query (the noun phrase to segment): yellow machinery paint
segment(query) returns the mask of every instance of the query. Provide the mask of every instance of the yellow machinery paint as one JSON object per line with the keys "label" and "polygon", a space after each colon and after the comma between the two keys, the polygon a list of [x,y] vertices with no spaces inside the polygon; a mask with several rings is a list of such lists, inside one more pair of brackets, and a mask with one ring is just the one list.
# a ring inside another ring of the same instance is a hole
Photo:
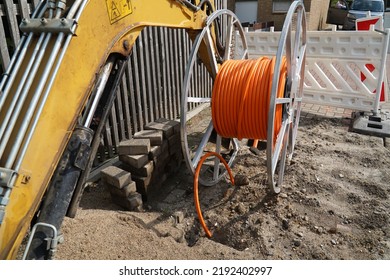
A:
{"label": "yellow machinery paint", "polygon": [[[0,227],[0,259],[11,259],[15,258],[33,217],[38,208],[53,173],[68,141],[90,93],[96,76],[109,55],[113,53],[119,53],[125,56],[129,55],[133,45],[143,27],[148,26],[161,26],[177,28],[183,28],[196,31],[202,29],[207,15],[205,10],[192,11],[179,0],[110,0],[102,1],[94,0],[88,1],[78,23],[77,29],[63,60],[24,158],[21,164],[5,213],[4,219]],[[14,91],[19,83],[15,82],[10,92]],[[28,49],[27,56],[32,55],[33,49]],[[196,0],[195,6],[199,4],[200,0]],[[43,63],[49,58],[43,57]],[[16,81],[21,78],[18,74]]]}

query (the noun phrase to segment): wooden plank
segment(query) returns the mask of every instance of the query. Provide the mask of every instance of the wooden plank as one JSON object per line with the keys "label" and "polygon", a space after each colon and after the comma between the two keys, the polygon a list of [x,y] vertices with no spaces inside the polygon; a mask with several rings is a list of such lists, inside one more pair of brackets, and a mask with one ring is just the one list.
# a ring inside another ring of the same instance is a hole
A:
{"label": "wooden plank", "polygon": [[[195,65],[195,72],[194,77],[195,83],[194,88],[195,86],[195,95],[196,97],[200,97],[200,92],[199,88],[200,82],[199,83],[200,73],[200,65],[203,63],[198,64],[197,62]],[[197,106],[199,105],[198,103]]]}
{"label": "wooden plank", "polygon": [[155,42],[157,41],[157,38],[154,38],[154,31],[156,27],[149,27],[148,30],[148,42],[150,50],[150,63],[149,68],[151,72],[151,84],[152,86],[150,90],[152,91],[153,97],[153,105],[154,115],[156,119],[160,118],[159,102],[158,95],[158,83],[157,81],[158,77],[157,75],[159,71],[157,70],[156,51],[156,46]]}
{"label": "wooden plank", "polygon": [[180,101],[181,91],[182,77],[180,72],[180,68],[182,64],[180,49],[179,44],[180,39],[179,36],[179,29],[174,29],[172,35],[173,35],[174,47],[174,53],[175,69],[174,74],[175,72],[175,82],[176,86],[175,93],[175,97],[174,101],[176,104],[176,110],[174,118],[176,119],[180,114]]}
{"label": "wooden plank", "polygon": [[131,105],[131,117],[133,121],[133,133],[137,132],[138,130],[137,110],[135,95],[136,95],[134,85],[134,81],[132,73],[133,72],[133,68],[131,63],[130,62],[132,61],[129,61],[128,66],[128,68],[125,73],[129,82],[129,98]]}
{"label": "wooden plank", "polygon": [[2,4],[0,4],[0,16],[5,16],[4,5]]}
{"label": "wooden plank", "polygon": [[170,89],[169,93],[170,99],[170,105],[171,115],[170,119],[174,120],[176,115],[176,105],[175,101],[176,89],[176,84],[175,69],[177,57],[173,51],[173,47],[174,43],[173,39],[173,35],[172,35],[174,30],[170,28],[168,28],[168,46],[171,46],[168,48],[169,54],[169,72]]}
{"label": "wooden plank", "polygon": [[30,18],[30,9],[28,4],[26,0],[18,0],[19,6],[19,15],[23,18]]}
{"label": "wooden plank", "polygon": [[217,2],[217,9],[225,9],[227,6],[227,1],[225,0],[220,0],[218,1]]}
{"label": "wooden plank", "polygon": [[200,69],[200,80],[201,82],[199,86],[199,96],[202,97],[206,97],[204,96],[205,92],[205,87],[203,81],[205,76],[205,72],[204,70],[205,68],[202,64],[202,67]]}
{"label": "wooden plank", "polygon": [[208,72],[206,67],[203,67],[202,70],[202,76],[201,80],[202,82],[202,86],[201,93],[202,91],[201,97],[206,98],[210,97],[211,96],[207,93],[209,92],[208,87],[208,81],[207,83],[208,77]]}
{"label": "wooden plank", "polygon": [[131,139],[129,138],[133,135],[132,130],[131,120],[130,111],[130,106],[129,97],[131,93],[128,84],[129,84],[128,75],[126,75],[126,71],[128,74],[128,67],[127,67],[121,81],[120,86],[121,99],[123,106],[124,115],[126,132],[125,137],[127,139]]}
{"label": "wooden plank", "polygon": [[183,76],[181,76],[180,71],[180,66],[188,63],[182,59],[180,52],[180,40],[179,42],[180,30],[176,29],[173,34],[173,36],[175,44],[175,51],[174,51],[177,63],[176,62],[175,71],[176,79],[175,77],[176,83],[176,89],[175,96],[176,102],[175,100],[176,106],[176,110],[175,119],[179,117],[180,115],[180,103],[181,89],[181,85],[183,81]]}
{"label": "wooden plank", "polygon": [[140,130],[144,129],[145,121],[146,121],[143,117],[143,109],[141,95],[139,71],[138,60],[138,47],[135,45],[133,48],[133,54],[132,56],[134,64],[133,65],[133,71],[132,71],[134,82],[134,92],[135,102],[137,110],[135,117],[137,118]]}
{"label": "wooden plank", "polygon": [[118,132],[118,136],[120,141],[124,139],[125,137],[124,116],[123,117],[122,99],[120,89],[120,87],[118,87],[116,91],[116,96],[114,104],[115,104],[117,120]]}
{"label": "wooden plank", "polygon": [[169,100],[171,114],[170,115],[170,119],[175,119],[176,115],[176,104],[175,100],[176,90],[176,84],[175,79],[176,81],[175,70],[175,60],[178,58],[174,55],[173,48],[174,44],[173,37],[173,29],[169,28],[168,30],[167,28],[167,42],[168,46],[172,46],[168,48],[168,73],[169,73],[168,77],[170,86],[169,95],[170,99]]}
{"label": "wooden plank", "polygon": [[210,74],[208,72],[207,76],[207,80],[206,78],[207,84],[207,90],[208,88],[207,96],[211,98],[212,93],[212,89],[213,81]]}
{"label": "wooden plank", "polygon": [[147,111],[148,113],[149,111],[150,121],[151,121],[155,120],[155,116],[154,103],[152,93],[152,83],[150,61],[150,54],[149,33],[149,28],[145,28],[143,31],[143,35],[142,37],[144,48],[143,56],[146,67],[145,68],[146,75],[145,80],[145,85],[146,87],[145,94],[144,98],[148,100],[147,104],[149,104]]}
{"label": "wooden plank", "polygon": [[161,47],[160,40],[160,35],[159,37],[160,32],[160,28],[156,27],[154,27],[154,46],[156,51],[155,56],[156,67],[157,75],[157,88],[158,86],[157,94],[159,113],[159,118],[164,117],[163,98],[162,73],[161,60],[160,53],[161,55],[161,50],[160,45]]}
{"label": "wooden plank", "polygon": [[166,49],[166,54],[167,58],[166,65],[167,69],[168,95],[169,120],[170,119],[174,119],[174,113],[175,109],[173,99],[174,90],[172,76],[173,71],[172,62],[173,57],[172,50],[172,43],[170,37],[170,33],[171,29],[167,28],[166,29],[165,38],[165,42],[168,47]]}
{"label": "wooden plank", "polygon": [[19,43],[20,37],[19,29],[17,20],[16,15],[14,11],[14,7],[13,0],[3,0],[5,10],[6,14],[6,18],[7,18],[10,30],[13,45],[14,45],[15,49],[18,43]]}
{"label": "wooden plank", "polygon": [[180,29],[176,29],[176,37],[177,43],[176,47],[178,64],[178,68],[179,86],[177,98],[178,106],[178,114],[180,114],[176,117],[179,117],[181,113],[181,98],[183,87],[184,73],[183,66],[184,68],[184,63],[187,63],[187,61],[184,61],[182,47],[182,42],[184,38],[184,30]]}
{"label": "wooden plank", "polygon": [[113,142],[112,147],[113,145],[113,149],[112,150],[116,149],[119,145],[120,139],[119,141],[119,136],[117,116],[115,103],[114,103],[111,109],[110,120],[111,125],[110,128],[111,133]]}
{"label": "wooden plank", "polygon": [[5,34],[4,26],[2,20],[0,20],[0,74],[4,73],[10,62],[10,57],[9,53],[6,39]]}
{"label": "wooden plank", "polygon": [[[189,50],[188,52],[189,47],[189,43],[190,43],[188,34],[186,32],[182,35],[184,35],[182,48],[183,52],[183,57],[186,62],[187,60],[187,62],[184,66],[184,74],[186,70],[187,72],[187,66],[189,59]],[[187,94],[190,95],[190,87],[189,90]]]}
{"label": "wooden plank", "polygon": [[110,118],[109,118],[106,123],[105,126],[105,131],[104,136],[105,146],[107,150],[108,156],[108,158],[111,158],[113,155],[113,147],[112,136],[110,126]]}
{"label": "wooden plank", "polygon": [[[196,66],[193,66],[192,69],[192,77],[190,78],[189,93],[188,95],[191,96],[195,96],[194,93],[195,93],[194,84],[194,67]],[[188,40],[186,40],[186,45],[185,43],[186,50],[185,48],[186,53],[187,61],[189,58],[192,47],[192,43],[187,35]],[[194,103],[191,103],[189,104],[190,110],[194,109]]]}
{"label": "wooden plank", "polygon": [[161,40],[160,47],[161,45],[160,53],[161,57],[162,75],[162,80],[163,96],[162,100],[163,104],[163,112],[164,110],[163,117],[170,119],[169,118],[169,111],[167,101],[168,103],[168,94],[167,83],[168,85],[167,79],[166,58],[167,60],[166,54],[166,50],[167,46],[165,42],[165,38],[166,28],[164,27],[159,29],[160,31],[160,42]]}
{"label": "wooden plank", "polygon": [[205,66],[203,64],[201,68],[201,72],[200,76],[201,74],[200,81],[201,81],[200,88],[200,96],[203,97],[207,97],[205,96],[206,94],[206,89],[205,82],[204,82],[206,78],[207,71]]}
{"label": "wooden plank", "polygon": [[[188,34],[183,29],[182,34],[182,38],[181,45],[182,57],[184,58],[181,58],[187,62],[187,63],[183,65],[182,72],[183,70],[183,81],[184,79],[186,68],[188,61],[188,56],[186,51],[186,47],[188,36]],[[184,83],[183,86],[184,88]],[[188,108],[187,109],[188,111]]]}
{"label": "wooden plank", "polygon": [[162,52],[163,56],[162,65],[161,64],[163,71],[163,79],[162,84],[164,91],[164,96],[163,100],[164,104],[164,117],[170,120],[169,102],[168,98],[169,94],[168,79],[169,72],[167,70],[167,65],[168,61],[167,52],[166,35],[166,27],[162,28]]}
{"label": "wooden plank", "polygon": [[164,95],[164,86],[163,75],[164,69],[163,65],[164,65],[162,57],[163,49],[160,31],[161,28],[156,28],[156,30],[155,30],[158,40],[157,44],[156,45],[156,52],[157,50],[156,56],[156,60],[157,64],[156,66],[158,70],[158,78],[157,80],[159,88],[158,94],[159,102],[160,117],[165,117]]}
{"label": "wooden plank", "polygon": [[98,153],[97,151],[98,156],[95,157],[94,164],[96,166],[98,166],[100,163],[101,162],[105,161],[107,157],[106,152],[107,149],[105,143],[106,143],[104,139],[106,138],[105,132],[103,130],[101,136],[100,144],[98,148]]}
{"label": "wooden plank", "polygon": [[34,0],[32,1],[34,9],[33,10],[37,7],[40,1],[41,0]]}
{"label": "wooden plank", "polygon": [[[191,96],[196,96],[195,86],[195,82],[196,76],[195,77],[196,66],[197,62],[195,62],[194,66],[192,68],[191,86]],[[188,54],[189,56],[192,50],[193,45],[192,41],[189,41],[188,48]],[[191,107],[193,110],[196,106],[196,104],[195,103],[191,103]]]}
{"label": "wooden plank", "polygon": [[[7,15],[5,6],[2,2],[0,5],[0,16],[5,16]],[[15,9],[14,13],[16,13],[16,7],[15,7],[14,11]]]}
{"label": "wooden plank", "polygon": [[148,110],[149,111],[147,99],[147,91],[145,73],[144,49],[143,40],[143,34],[141,33],[137,40],[138,54],[138,59],[139,63],[138,65],[139,69],[138,74],[140,74],[140,92],[142,103],[142,111],[145,124],[148,124],[150,119]]}

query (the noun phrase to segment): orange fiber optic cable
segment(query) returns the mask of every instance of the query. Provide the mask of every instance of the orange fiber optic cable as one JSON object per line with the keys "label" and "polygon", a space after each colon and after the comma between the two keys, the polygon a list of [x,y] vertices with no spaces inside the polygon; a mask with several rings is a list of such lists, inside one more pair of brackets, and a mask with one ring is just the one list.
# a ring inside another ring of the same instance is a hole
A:
{"label": "orange fiber optic cable", "polygon": [[[212,119],[214,127],[218,134],[226,138],[250,139],[263,140],[267,140],[267,132],[269,105],[271,96],[271,90],[276,58],[262,57],[256,60],[229,60],[224,63],[219,71],[214,84],[212,96]],[[194,198],[196,211],[201,225],[208,237],[211,238],[212,234],[205,223],[200,206],[198,188],[199,173],[204,161],[211,156],[218,157],[225,167],[229,174],[231,182],[234,186],[234,179],[231,170],[226,162],[219,153],[209,152],[200,159],[194,174]],[[286,58],[283,56],[279,79],[279,87],[277,91],[277,98],[281,98],[284,96],[287,73]],[[280,129],[282,120],[282,105],[277,103],[274,124],[274,142]]]}
{"label": "orange fiber optic cable", "polygon": [[232,185],[234,185],[234,179],[231,170],[226,162],[220,154],[214,152],[210,152],[202,156],[197,167],[195,171],[194,178],[194,198],[196,211],[201,225],[205,232],[208,238],[212,238],[212,234],[208,228],[203,218],[203,216],[201,210],[199,199],[198,186],[198,180],[200,171],[204,161],[209,157],[211,156],[215,156],[219,158],[224,165],[227,170],[229,174]]}
{"label": "orange fiber optic cable", "polygon": [[[267,139],[267,131],[268,115],[272,82],[276,58],[262,57],[256,60],[229,60],[224,63],[219,71],[214,84],[212,96],[212,118],[214,127],[219,135],[226,138],[243,138],[265,140]],[[286,64],[286,59],[283,58],[281,67],[277,97],[279,98],[284,96],[287,69]],[[275,140],[281,126],[282,118],[282,105],[278,104],[276,107],[275,128]]]}

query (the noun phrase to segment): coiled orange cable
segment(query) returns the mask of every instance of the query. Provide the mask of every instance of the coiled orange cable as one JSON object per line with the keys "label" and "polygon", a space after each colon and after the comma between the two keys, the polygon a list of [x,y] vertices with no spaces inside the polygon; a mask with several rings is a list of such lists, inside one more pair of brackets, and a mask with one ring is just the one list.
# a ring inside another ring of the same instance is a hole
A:
{"label": "coiled orange cable", "polygon": [[[226,138],[242,138],[263,140],[267,140],[268,115],[273,75],[275,66],[276,58],[262,57],[256,60],[229,60],[224,63],[219,71],[214,84],[212,96],[212,118],[214,127],[219,135]],[[280,98],[284,96],[287,71],[287,65],[286,58],[283,56],[280,72],[279,85],[276,97]],[[282,105],[277,103],[274,124],[274,138],[275,140],[281,126],[282,118]]]}
{"label": "coiled orange cable", "polygon": [[[240,139],[244,138],[257,140],[267,140],[267,132],[269,105],[271,96],[271,90],[276,58],[262,57],[256,60],[228,60],[222,66],[215,80],[212,97],[212,119],[214,127],[219,135],[226,138],[236,138]],[[234,179],[231,170],[226,162],[219,153],[210,152],[201,157],[194,174],[194,198],[196,211],[201,225],[205,232],[207,237],[211,238],[212,234],[204,221],[200,206],[198,190],[198,183],[200,171],[204,161],[211,156],[218,157],[224,165],[228,172],[232,183],[234,186]],[[279,87],[277,91],[277,97],[281,98],[284,96],[287,73],[286,57],[283,57],[280,70],[279,83]],[[282,120],[282,105],[277,103],[276,108],[274,124],[274,142],[280,129]]]}

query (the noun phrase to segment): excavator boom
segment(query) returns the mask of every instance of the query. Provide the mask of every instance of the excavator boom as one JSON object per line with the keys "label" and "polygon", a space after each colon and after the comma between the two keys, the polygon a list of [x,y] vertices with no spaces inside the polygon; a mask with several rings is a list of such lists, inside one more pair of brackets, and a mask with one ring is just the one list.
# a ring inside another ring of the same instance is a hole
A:
{"label": "excavator boom", "polygon": [[[48,194],[48,188],[54,180],[61,181],[75,170],[82,172],[86,164],[81,160],[83,156],[88,155],[94,132],[89,128],[96,106],[89,105],[99,100],[99,86],[109,79],[109,73],[119,68],[117,61],[130,55],[134,44],[142,29],[147,26],[161,26],[186,29],[191,34],[195,34],[204,27],[205,19],[214,7],[214,1],[158,0],[76,0],[72,1],[58,0],[49,0],[40,2],[32,18],[23,20],[20,26],[23,36],[8,69],[0,83],[0,259],[15,259],[24,237],[34,222],[37,212],[47,199],[61,200],[69,202],[72,198],[72,189],[64,193],[64,198],[55,198],[62,193],[58,190],[52,195]],[[78,184],[71,175],[68,186]],[[71,159],[72,169],[67,169],[67,161],[63,158]],[[58,205],[51,205],[49,209],[57,209]],[[56,174],[62,174],[61,180],[57,179]],[[42,223],[41,226],[51,227]]]}

